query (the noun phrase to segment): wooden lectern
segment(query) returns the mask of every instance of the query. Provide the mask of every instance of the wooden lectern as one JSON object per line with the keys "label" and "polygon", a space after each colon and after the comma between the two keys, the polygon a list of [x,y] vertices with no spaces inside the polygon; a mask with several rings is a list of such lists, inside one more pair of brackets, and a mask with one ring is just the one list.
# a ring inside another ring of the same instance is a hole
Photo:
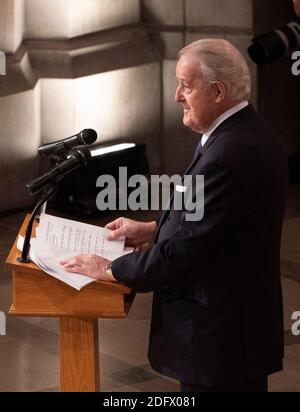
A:
{"label": "wooden lectern", "polygon": [[[96,281],[86,286],[80,292],[47,274],[33,263],[26,264],[16,261],[21,253],[16,249],[18,236],[5,263],[13,268],[13,301],[9,314],[17,316],[50,317],[59,317],[60,376],[60,390],[64,392],[91,392],[100,391],[98,331],[98,318],[126,318],[133,300],[134,296],[130,288],[117,283]],[[22,226],[19,234],[24,235],[29,217],[27,216]]]}

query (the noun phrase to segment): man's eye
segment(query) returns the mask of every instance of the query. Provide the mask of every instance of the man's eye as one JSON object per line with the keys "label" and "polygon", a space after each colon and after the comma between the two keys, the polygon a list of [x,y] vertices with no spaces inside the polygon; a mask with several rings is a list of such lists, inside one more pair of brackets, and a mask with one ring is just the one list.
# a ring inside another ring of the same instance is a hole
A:
{"label": "man's eye", "polygon": [[187,93],[190,93],[191,92],[191,88],[187,85],[184,85],[184,88]]}

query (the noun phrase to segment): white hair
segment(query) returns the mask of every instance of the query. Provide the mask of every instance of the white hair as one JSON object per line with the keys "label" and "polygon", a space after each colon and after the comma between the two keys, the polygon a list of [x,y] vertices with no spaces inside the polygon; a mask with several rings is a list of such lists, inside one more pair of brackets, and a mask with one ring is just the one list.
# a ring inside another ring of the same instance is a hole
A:
{"label": "white hair", "polygon": [[199,60],[204,77],[208,82],[217,81],[221,81],[226,85],[228,96],[231,99],[240,101],[249,99],[251,90],[251,79],[248,65],[245,59],[236,47],[226,40],[222,39],[201,39],[190,44],[179,51],[178,56],[179,60],[184,54],[190,53],[196,56]]}

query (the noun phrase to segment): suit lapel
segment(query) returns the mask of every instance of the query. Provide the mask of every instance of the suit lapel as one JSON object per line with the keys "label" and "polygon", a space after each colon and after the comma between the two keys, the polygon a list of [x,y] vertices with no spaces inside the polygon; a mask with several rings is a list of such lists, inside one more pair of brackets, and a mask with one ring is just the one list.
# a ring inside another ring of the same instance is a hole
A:
{"label": "suit lapel", "polygon": [[[189,174],[189,173],[204,154],[208,147],[212,145],[219,135],[223,133],[227,129],[231,127],[236,124],[240,121],[242,121],[246,119],[250,116],[257,113],[254,109],[251,104],[247,106],[227,119],[216,128],[206,142],[185,172],[183,176]],[[158,237],[159,231],[161,227],[165,221],[167,217],[170,212],[174,196],[174,192],[170,199],[169,208],[164,211],[158,225],[154,242],[155,243]]]}
{"label": "suit lapel", "polygon": [[256,112],[251,104],[249,104],[249,105],[239,111],[228,118],[217,127],[213,132],[204,145],[200,150],[201,155],[203,155],[208,148],[217,138],[218,136],[228,129],[235,125],[239,122],[245,120],[250,116],[254,114],[256,114]]}
{"label": "suit lapel", "polygon": [[[165,221],[169,214],[173,203],[174,195],[174,191],[170,199],[168,207],[163,213],[159,222],[159,225],[158,225],[155,239],[156,241],[158,233],[162,225]],[[198,155],[194,158],[192,162],[188,168],[184,173],[183,176],[187,175],[189,172],[199,160],[202,154],[201,155],[201,151],[199,151]]]}

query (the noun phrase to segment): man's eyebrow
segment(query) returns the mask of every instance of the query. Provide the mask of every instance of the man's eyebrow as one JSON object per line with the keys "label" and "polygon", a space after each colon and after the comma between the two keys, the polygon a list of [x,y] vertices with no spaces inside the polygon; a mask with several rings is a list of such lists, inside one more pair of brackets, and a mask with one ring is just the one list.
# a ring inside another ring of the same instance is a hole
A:
{"label": "man's eyebrow", "polygon": [[180,77],[178,77],[176,76],[179,81],[188,82],[190,81],[190,79],[182,76]]}

